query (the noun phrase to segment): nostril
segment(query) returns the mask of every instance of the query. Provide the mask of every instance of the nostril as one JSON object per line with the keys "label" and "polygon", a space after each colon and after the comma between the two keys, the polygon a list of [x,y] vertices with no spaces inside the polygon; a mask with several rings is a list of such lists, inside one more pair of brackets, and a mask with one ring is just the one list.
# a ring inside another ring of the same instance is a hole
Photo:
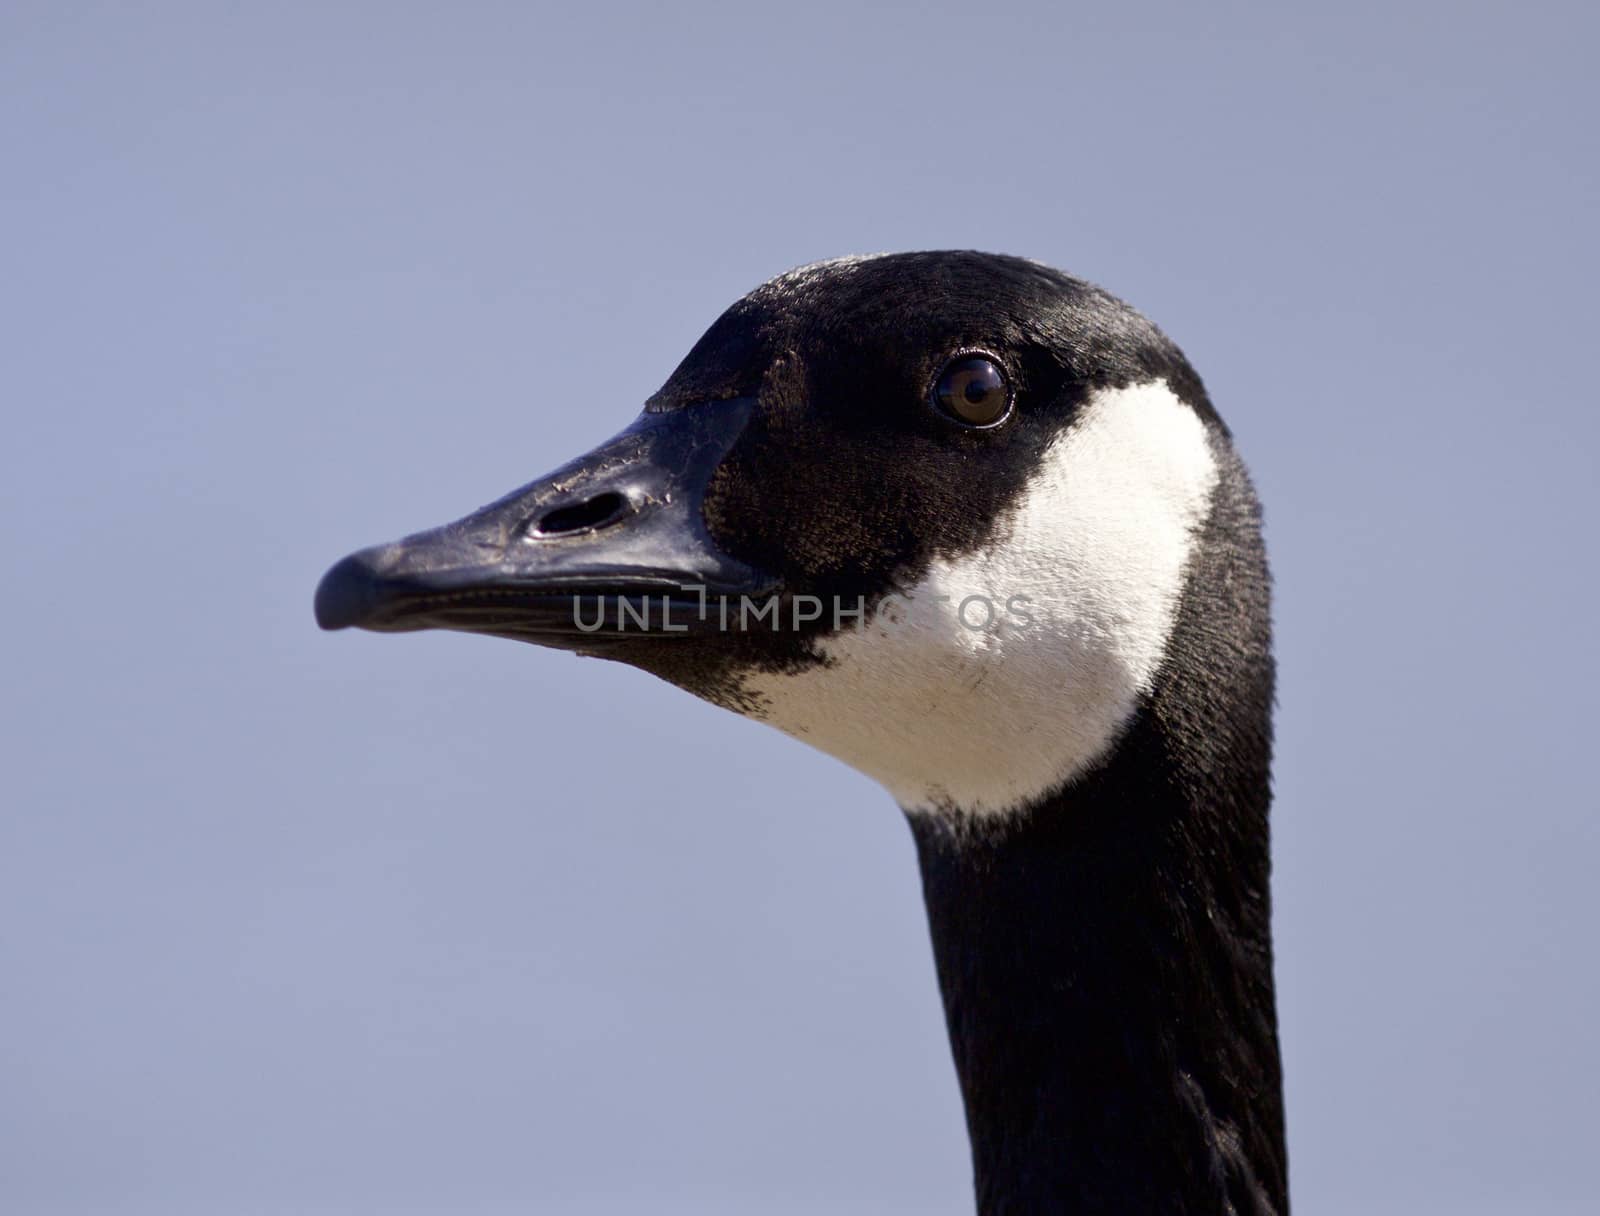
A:
{"label": "nostril", "polygon": [[628,509],[627,499],[617,492],[606,492],[584,501],[553,510],[538,519],[533,528],[534,533],[541,536],[559,535],[603,527],[618,520]]}

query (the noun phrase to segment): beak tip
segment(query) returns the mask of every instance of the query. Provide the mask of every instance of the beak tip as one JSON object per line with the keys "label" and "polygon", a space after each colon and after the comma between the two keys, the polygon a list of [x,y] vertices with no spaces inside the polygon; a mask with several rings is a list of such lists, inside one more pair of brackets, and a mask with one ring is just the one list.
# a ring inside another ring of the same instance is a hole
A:
{"label": "beak tip", "polygon": [[322,630],[333,631],[359,625],[369,616],[375,604],[375,572],[366,550],[346,557],[329,569],[318,584],[314,599],[314,611],[317,623]]}

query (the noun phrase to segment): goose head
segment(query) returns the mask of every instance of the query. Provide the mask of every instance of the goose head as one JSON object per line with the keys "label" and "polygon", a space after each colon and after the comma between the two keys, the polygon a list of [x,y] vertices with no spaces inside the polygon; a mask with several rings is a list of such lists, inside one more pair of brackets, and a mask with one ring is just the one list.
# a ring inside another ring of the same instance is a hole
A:
{"label": "goose head", "polygon": [[1164,660],[1215,485],[1229,460],[1228,435],[1180,351],[1137,312],[1093,286],[1025,259],[957,251],[836,259],[778,276],[734,304],[712,325],[628,429],[585,455],[457,522],[348,556],[325,576],[315,599],[321,625],[391,631],[439,628],[490,634],[619,659],[798,737],[872,776],[907,810],[1000,817],[1039,800],[1103,760],[1153,684]]}

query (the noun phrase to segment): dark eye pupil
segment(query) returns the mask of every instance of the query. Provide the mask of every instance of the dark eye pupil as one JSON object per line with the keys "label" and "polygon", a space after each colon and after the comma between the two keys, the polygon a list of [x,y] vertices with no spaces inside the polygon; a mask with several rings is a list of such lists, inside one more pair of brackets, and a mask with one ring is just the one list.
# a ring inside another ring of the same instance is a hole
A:
{"label": "dark eye pupil", "polygon": [[976,426],[992,425],[1003,417],[1010,405],[1010,391],[1002,369],[991,359],[981,356],[969,356],[953,360],[941,374],[934,390],[937,403],[944,412],[961,422]]}

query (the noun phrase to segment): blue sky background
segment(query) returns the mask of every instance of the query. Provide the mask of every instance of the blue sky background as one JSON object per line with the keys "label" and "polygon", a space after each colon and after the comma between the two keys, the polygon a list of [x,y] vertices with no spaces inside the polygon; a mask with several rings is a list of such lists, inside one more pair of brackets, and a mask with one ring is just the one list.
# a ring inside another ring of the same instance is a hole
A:
{"label": "blue sky background", "polygon": [[1268,506],[1282,669],[1275,850],[1279,980],[1298,1213],[1592,1211],[1597,1056],[1595,707],[1597,96],[1592,5],[1009,5],[51,4],[10,1],[0,11],[0,402],[5,651],[0,697],[0,1209],[22,1214],[967,1212],[970,1173],[907,831],[879,789],[831,760],[624,668],[467,636],[323,636],[310,619],[314,581],[343,552],[462,514],[619,430],[725,304],[787,266],[845,252],[967,246],[1029,255],[1101,282],[1149,312],[1186,348],[1236,432]]}

